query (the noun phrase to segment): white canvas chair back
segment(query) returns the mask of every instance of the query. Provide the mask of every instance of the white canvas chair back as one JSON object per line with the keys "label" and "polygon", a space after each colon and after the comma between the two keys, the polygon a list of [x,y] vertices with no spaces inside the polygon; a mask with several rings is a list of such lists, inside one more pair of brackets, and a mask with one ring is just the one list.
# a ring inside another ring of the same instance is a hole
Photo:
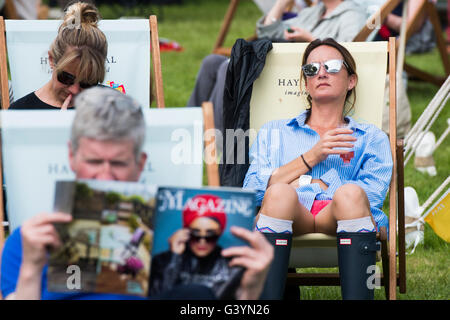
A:
{"label": "white canvas chair back", "polygon": [[[303,53],[308,43],[273,43],[273,49],[267,54],[265,66],[260,76],[254,83],[250,106],[250,128],[257,130],[266,122],[275,119],[291,118],[299,114],[307,106],[306,95],[304,91],[304,84],[300,90],[300,69]],[[342,43],[351,53],[355,60],[357,67],[358,81],[356,92],[355,113],[351,115],[356,121],[372,123],[381,129],[383,103],[387,65],[387,42],[376,42],[358,43],[352,42],[350,43]]]}
{"label": "white canvas chair back", "polygon": [[[265,66],[259,78],[254,82],[250,106],[250,128],[252,133],[257,132],[264,123],[272,120],[293,118],[303,111],[307,105],[306,97],[299,85],[302,56],[308,44],[304,43],[273,43],[273,49],[267,54]],[[342,43],[351,53],[356,62],[358,78],[356,94],[355,112],[352,116],[356,121],[374,124],[381,129],[386,72],[387,68],[388,47],[387,42],[371,42],[359,43],[353,42],[351,43]],[[290,261],[290,267],[330,267],[337,266],[336,238],[322,234],[314,233],[294,238]],[[251,144],[256,135],[251,133],[250,138]]]}
{"label": "white canvas chair back", "polygon": [[[3,166],[4,181],[6,186],[7,209],[11,231],[21,225],[23,221],[40,212],[53,212],[54,185],[56,180],[67,179],[73,179],[74,175],[69,166],[67,145],[70,135],[70,128],[75,112],[70,110],[65,112],[45,111],[1,111]],[[162,109],[144,109],[147,128],[144,150],[148,154],[148,159],[144,171],[141,176],[141,181],[157,184],[172,185],[191,187],[201,187],[203,175],[202,153],[203,149],[203,116],[201,108],[166,108]]]}
{"label": "white canvas chair back", "polygon": [[[108,49],[105,80],[103,84],[123,89],[126,93],[134,98],[145,107],[150,106],[150,32],[149,19],[134,19],[132,20],[101,20],[98,27],[105,33],[108,43]],[[58,28],[61,24],[61,20],[5,20],[6,40],[13,93],[16,100],[39,88],[51,78],[51,72],[48,57],[48,52],[51,44],[56,37]]]}

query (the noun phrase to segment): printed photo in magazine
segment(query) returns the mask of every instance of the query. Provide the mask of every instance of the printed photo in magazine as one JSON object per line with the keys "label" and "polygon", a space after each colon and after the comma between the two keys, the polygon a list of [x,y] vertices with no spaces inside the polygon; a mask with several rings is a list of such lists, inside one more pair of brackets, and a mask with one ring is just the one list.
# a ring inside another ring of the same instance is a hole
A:
{"label": "printed photo in magazine", "polygon": [[229,260],[221,255],[221,250],[233,246],[249,245],[242,240],[234,236],[230,231],[230,226],[239,226],[251,230],[256,209],[255,205],[256,201],[254,192],[235,188],[193,188],[159,187],[157,197],[154,221],[155,234],[152,255],[153,256],[150,286],[150,296],[157,295],[178,285],[197,284],[209,287],[214,293],[217,299],[233,299],[244,270],[240,267],[229,267]]}
{"label": "printed photo in magazine", "polygon": [[[104,181],[92,180],[78,181],[57,181],[55,191],[55,211],[70,213],[74,219],[68,224],[60,224],[56,225],[62,244],[60,248],[52,252],[49,258],[48,276],[48,290],[56,292],[84,292],[111,293],[142,296],[148,296],[151,256],[151,250],[153,243],[153,229],[152,220],[155,206],[156,186],[130,182]],[[78,271],[79,279],[69,279],[72,271]]]}

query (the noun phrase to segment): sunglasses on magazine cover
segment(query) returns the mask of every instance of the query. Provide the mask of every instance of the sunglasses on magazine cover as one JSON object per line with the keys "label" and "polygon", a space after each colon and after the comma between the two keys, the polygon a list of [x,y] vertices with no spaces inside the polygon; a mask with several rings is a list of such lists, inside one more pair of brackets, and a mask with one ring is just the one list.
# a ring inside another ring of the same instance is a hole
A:
{"label": "sunglasses on magazine cover", "polygon": [[202,238],[203,239],[208,243],[216,243],[218,240],[220,236],[213,231],[207,231],[206,235],[201,235],[199,231],[195,230],[191,230],[190,233],[190,241],[195,242],[200,242]]}

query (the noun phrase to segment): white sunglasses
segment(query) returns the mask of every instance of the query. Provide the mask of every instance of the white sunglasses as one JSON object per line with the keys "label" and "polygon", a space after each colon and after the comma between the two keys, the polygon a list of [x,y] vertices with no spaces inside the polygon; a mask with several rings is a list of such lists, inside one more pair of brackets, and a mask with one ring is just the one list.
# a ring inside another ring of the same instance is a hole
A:
{"label": "white sunglasses", "polygon": [[341,69],[343,64],[347,69],[349,68],[347,64],[344,60],[336,59],[331,59],[333,60],[329,60],[322,63],[318,62],[313,62],[302,66],[303,73],[308,77],[312,77],[318,74],[321,66],[322,64],[324,67],[326,72],[331,74],[338,73]]}

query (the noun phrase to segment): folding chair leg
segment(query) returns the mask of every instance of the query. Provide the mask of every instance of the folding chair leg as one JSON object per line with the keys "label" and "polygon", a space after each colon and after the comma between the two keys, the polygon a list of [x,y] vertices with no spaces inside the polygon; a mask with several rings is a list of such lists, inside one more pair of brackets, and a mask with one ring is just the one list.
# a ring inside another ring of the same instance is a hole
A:
{"label": "folding chair leg", "polygon": [[[284,294],[284,300],[300,300],[300,289],[298,285],[294,283],[294,284],[289,283],[289,281],[286,281],[285,289]],[[296,269],[294,268],[288,268],[288,274],[291,273],[296,273]]]}
{"label": "folding chair leg", "polygon": [[388,245],[387,240],[382,240],[381,243],[381,247],[382,263],[384,282],[385,292],[385,296],[388,301],[389,298],[389,283],[390,285],[389,276],[389,264],[388,249]]}

